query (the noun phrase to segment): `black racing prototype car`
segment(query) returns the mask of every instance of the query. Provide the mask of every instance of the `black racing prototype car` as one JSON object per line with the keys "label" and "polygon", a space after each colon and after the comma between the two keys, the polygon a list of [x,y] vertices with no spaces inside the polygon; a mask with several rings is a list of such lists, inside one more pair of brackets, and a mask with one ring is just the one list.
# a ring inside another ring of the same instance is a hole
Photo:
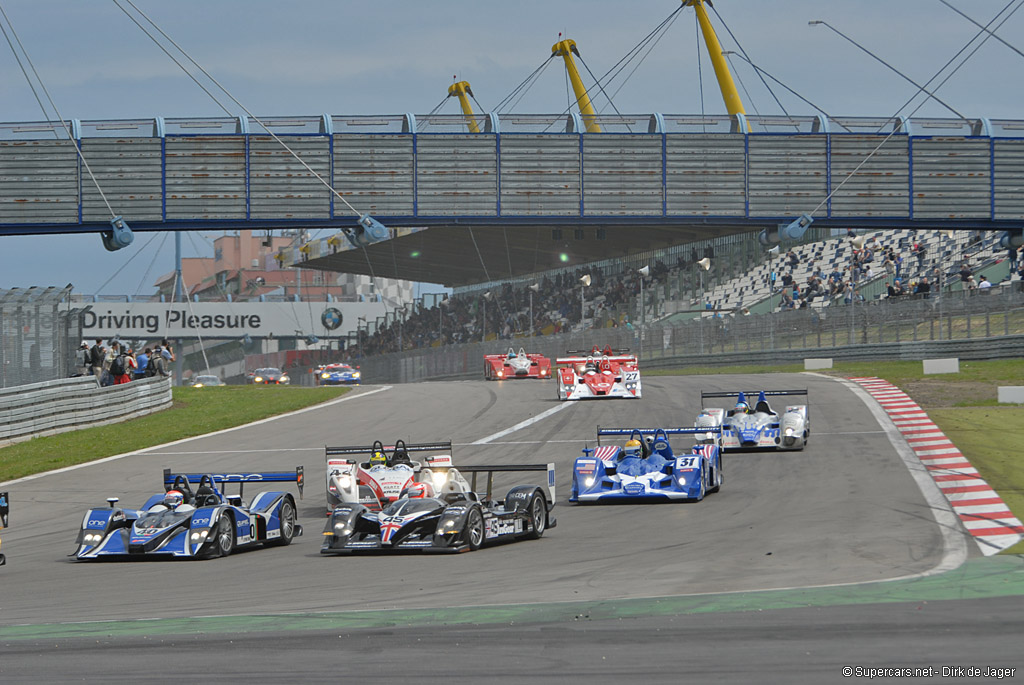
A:
{"label": "black racing prototype car", "polygon": [[[360,504],[344,503],[334,509],[325,528],[321,554],[332,555],[365,552],[416,551],[439,553],[454,553],[477,550],[482,546],[503,541],[540,538],[547,529],[557,525],[552,512],[555,496],[554,463],[529,465],[473,466],[448,469],[446,481],[435,494],[431,483],[414,483],[397,499],[378,512]],[[547,485],[520,485],[511,488],[503,500],[492,500],[493,473],[547,471]],[[486,493],[476,493],[477,473],[488,473]],[[472,473],[472,483],[467,482],[461,472]]]}

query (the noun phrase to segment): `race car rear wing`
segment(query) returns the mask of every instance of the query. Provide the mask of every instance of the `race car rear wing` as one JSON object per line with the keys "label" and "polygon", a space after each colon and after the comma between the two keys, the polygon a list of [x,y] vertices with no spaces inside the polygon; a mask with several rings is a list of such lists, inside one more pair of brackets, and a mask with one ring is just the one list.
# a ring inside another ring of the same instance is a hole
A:
{"label": "race car rear wing", "polygon": [[304,481],[304,466],[297,466],[294,471],[243,472],[229,473],[175,473],[169,468],[163,469],[163,482],[166,489],[176,483],[179,477],[183,477],[191,490],[192,485],[197,485],[205,476],[209,476],[215,484],[239,483],[239,495],[243,494],[244,484],[253,483],[295,482],[301,499],[303,495]]}
{"label": "race car rear wing", "polygon": [[609,361],[619,363],[637,362],[636,357],[631,355],[623,356],[602,356],[597,356],[561,357],[555,359],[556,366],[562,366],[572,364],[581,364],[590,361]]}
{"label": "race car rear wing", "polygon": [[487,473],[487,481],[486,500],[492,500],[493,476],[495,472],[534,472],[547,471],[547,480],[546,487],[550,504],[555,502],[555,467],[553,462],[545,464],[534,464],[463,466],[456,467],[459,472],[473,474],[470,482],[472,491],[477,492],[477,473]]}
{"label": "race car rear wing", "polygon": [[9,496],[7,492],[0,492],[0,529],[5,529],[8,525],[9,503]]}
{"label": "race car rear wing", "polygon": [[664,434],[666,438],[672,435],[691,435],[705,437],[711,437],[706,435],[708,432],[718,432],[720,437],[722,430],[722,425],[714,428],[704,427],[698,428],[694,427],[678,428],[607,428],[603,429],[598,426],[597,435],[597,442],[600,447],[602,436],[631,436],[638,433],[642,436],[650,436],[656,440],[659,433]]}
{"label": "race car rear wing", "polygon": [[[372,455],[375,449],[382,449],[390,453],[395,449],[395,445],[384,445],[378,446],[372,445],[370,446],[325,446],[325,453],[327,458],[350,455]],[[409,443],[405,445],[406,452],[446,451],[450,454],[452,447],[451,440],[442,442],[426,443]]]}
{"label": "race car rear wing", "polygon": [[734,398],[740,395],[751,396],[756,397],[763,393],[766,397],[775,396],[780,396],[799,395],[808,396],[808,389],[802,389],[800,390],[778,390],[766,391],[756,390],[725,392],[701,392],[702,405],[705,398]]}

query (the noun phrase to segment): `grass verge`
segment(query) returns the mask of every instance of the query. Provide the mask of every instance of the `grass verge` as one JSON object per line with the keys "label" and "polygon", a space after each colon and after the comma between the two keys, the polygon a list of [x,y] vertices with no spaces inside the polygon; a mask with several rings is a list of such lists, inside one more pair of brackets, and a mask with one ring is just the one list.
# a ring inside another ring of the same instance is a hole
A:
{"label": "grass verge", "polygon": [[0,448],[0,482],[86,462],[237,426],[331,400],[350,391],[345,387],[324,387],[308,388],[269,386],[223,386],[197,389],[185,387],[173,389],[173,405],[170,409],[129,421],[38,438]]}

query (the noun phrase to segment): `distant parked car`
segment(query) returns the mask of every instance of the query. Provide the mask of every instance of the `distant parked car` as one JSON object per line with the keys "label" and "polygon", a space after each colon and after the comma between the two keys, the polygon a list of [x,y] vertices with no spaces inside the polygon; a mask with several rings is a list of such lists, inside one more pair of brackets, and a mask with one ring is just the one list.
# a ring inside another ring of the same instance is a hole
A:
{"label": "distant parked car", "polygon": [[227,385],[218,377],[213,375],[201,375],[193,378],[190,385],[195,388]]}
{"label": "distant parked car", "polygon": [[283,384],[288,384],[291,380],[281,369],[269,367],[257,369],[250,375],[251,382],[258,385]]}

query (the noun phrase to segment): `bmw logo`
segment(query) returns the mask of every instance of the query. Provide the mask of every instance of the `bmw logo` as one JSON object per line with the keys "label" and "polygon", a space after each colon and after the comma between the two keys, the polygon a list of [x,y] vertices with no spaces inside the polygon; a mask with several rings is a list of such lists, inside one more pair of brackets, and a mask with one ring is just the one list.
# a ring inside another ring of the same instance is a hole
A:
{"label": "bmw logo", "polygon": [[321,316],[321,321],[324,327],[328,330],[335,330],[341,326],[343,321],[343,317],[340,310],[332,307],[324,310]]}

